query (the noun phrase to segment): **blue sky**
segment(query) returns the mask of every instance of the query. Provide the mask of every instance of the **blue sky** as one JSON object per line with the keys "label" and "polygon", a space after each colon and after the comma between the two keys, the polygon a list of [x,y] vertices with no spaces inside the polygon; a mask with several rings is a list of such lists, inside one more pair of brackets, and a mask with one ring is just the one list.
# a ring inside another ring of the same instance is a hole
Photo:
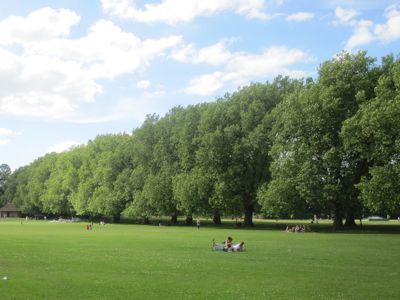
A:
{"label": "blue sky", "polygon": [[0,2],[0,163],[8,163],[14,170],[47,153],[64,151],[73,145],[83,144],[101,134],[128,132],[140,126],[147,114],[156,113],[162,115],[175,106],[211,101],[251,82],[272,80],[276,75],[283,74],[298,78],[316,76],[319,64],[343,50],[351,52],[367,50],[370,55],[379,58],[390,53],[400,54],[400,2],[389,0],[195,0],[167,0],[147,1],[117,0],[63,1],[16,0]]}

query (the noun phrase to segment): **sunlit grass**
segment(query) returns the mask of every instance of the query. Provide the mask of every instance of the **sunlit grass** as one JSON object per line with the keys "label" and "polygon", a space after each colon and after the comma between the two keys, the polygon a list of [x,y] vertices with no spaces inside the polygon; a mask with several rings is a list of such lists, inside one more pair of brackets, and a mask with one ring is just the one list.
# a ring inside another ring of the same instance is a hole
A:
{"label": "sunlit grass", "polygon": [[[226,226],[219,229],[206,224],[199,230],[195,227],[175,226],[124,225],[108,224],[104,228],[95,223],[93,231],[87,231],[84,223],[55,223],[40,221],[0,221],[0,299],[230,299],[400,299],[400,235],[396,233],[334,233],[330,232],[288,233],[282,230],[250,230]],[[228,235],[232,235],[235,241],[245,240],[248,251],[240,253],[211,252],[211,243],[213,238],[220,242]],[[275,229],[270,223],[276,221],[263,221],[258,228]]]}

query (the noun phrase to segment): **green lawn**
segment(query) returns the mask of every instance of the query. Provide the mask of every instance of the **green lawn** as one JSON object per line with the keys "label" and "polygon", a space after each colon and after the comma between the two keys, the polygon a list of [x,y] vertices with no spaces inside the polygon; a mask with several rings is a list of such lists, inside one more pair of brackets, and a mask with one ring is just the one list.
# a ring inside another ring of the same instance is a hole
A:
{"label": "green lawn", "polygon": [[[55,223],[40,221],[22,222],[1,220],[0,225],[0,299],[236,299],[400,299],[400,234],[396,231],[385,233],[370,231],[363,233],[333,233],[329,232],[293,233],[269,229],[261,230],[203,227],[199,230],[195,227],[166,227],[134,225],[108,225],[101,227],[95,224],[93,231],[86,231],[84,223]],[[212,252],[210,246],[212,238],[221,241],[228,235],[232,235],[235,241],[245,240],[248,252],[238,253]]]}

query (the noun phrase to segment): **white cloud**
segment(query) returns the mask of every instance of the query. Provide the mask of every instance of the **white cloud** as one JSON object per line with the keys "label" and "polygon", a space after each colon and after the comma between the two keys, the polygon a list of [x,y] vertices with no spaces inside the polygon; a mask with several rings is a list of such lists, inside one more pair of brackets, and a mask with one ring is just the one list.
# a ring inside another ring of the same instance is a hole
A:
{"label": "white cloud", "polygon": [[395,8],[397,7],[394,6],[390,7],[386,10],[386,14],[387,22],[384,24],[379,24],[375,26],[374,32],[378,39],[384,42],[391,42],[400,38],[400,11]]}
{"label": "white cloud", "polygon": [[135,5],[135,1],[125,0],[101,0],[102,6],[105,12],[123,19],[131,19],[140,22],[150,23],[157,22],[161,22],[171,24],[176,24],[182,22],[189,22],[200,16],[207,16],[231,10],[241,15],[251,18],[265,20],[271,17],[264,12],[265,6],[265,0],[204,0],[200,1],[196,0],[166,0],[156,3],[151,3],[145,4],[144,9],[140,9]]}
{"label": "white cloud", "polygon": [[337,22],[341,24],[351,24],[354,22],[354,18],[359,14],[355,9],[344,9],[340,7],[337,7],[335,10],[335,15],[337,19]]}
{"label": "white cloud", "polygon": [[387,21],[383,24],[378,24],[374,25],[373,21],[367,20],[361,20],[357,21],[353,20],[351,25],[353,25],[354,29],[352,36],[349,39],[346,44],[346,50],[352,50],[360,46],[368,44],[374,41],[379,41],[385,43],[389,43],[394,41],[400,39],[400,12],[396,6],[391,6],[386,9],[386,14],[385,14]]}
{"label": "white cloud", "polygon": [[150,87],[151,86],[151,82],[148,80],[140,80],[142,81],[138,81],[136,84],[136,87],[142,89],[146,89]]}
{"label": "white cloud", "polygon": [[5,128],[0,128],[0,145],[4,145],[9,143],[11,141],[8,139],[4,139],[12,136],[16,134],[15,132],[9,129]]}
{"label": "white cloud", "polygon": [[[79,21],[79,16],[69,10],[56,10],[46,8],[33,12],[26,17],[10,17],[0,22],[0,70],[0,114],[5,114],[70,119],[76,112],[81,102],[93,102],[102,91],[100,79],[113,79],[118,76],[147,68],[155,58],[164,55],[166,51],[181,43],[182,36],[171,36],[158,39],[140,39],[131,33],[125,32],[109,21],[101,20],[89,28],[87,35],[77,39],[72,39],[68,37],[71,27]],[[13,53],[11,49],[19,49]]]}
{"label": "white cloud", "polygon": [[30,43],[58,38],[69,34],[72,26],[76,25],[80,20],[80,16],[70,10],[62,9],[55,10],[47,7],[31,12],[26,18],[15,16],[11,16],[0,22],[0,44]]}
{"label": "white cloud", "polygon": [[79,146],[81,143],[74,141],[65,141],[52,146],[50,146],[47,150],[47,152],[50,153],[54,152],[59,153],[64,152],[69,150],[75,146]]}
{"label": "white cloud", "polygon": [[[227,84],[239,86],[244,85],[251,81],[256,79],[274,76],[281,74],[299,77],[306,75],[301,71],[288,69],[290,66],[298,62],[310,60],[310,56],[306,53],[299,49],[291,49],[284,46],[275,46],[265,49],[263,53],[258,55],[244,52],[229,53],[229,60],[225,61],[224,70],[215,72],[210,74],[204,74],[194,78],[189,82],[189,86],[185,90],[188,94],[210,95],[222,87]],[[191,62],[195,63],[196,61]]]}
{"label": "white cloud", "polygon": [[15,133],[12,130],[4,128],[0,128],[0,137],[5,137],[13,135]]}
{"label": "white cloud", "polygon": [[231,53],[227,49],[227,44],[231,41],[223,40],[215,44],[198,50],[194,44],[189,44],[180,49],[175,50],[171,56],[174,59],[180,62],[184,63],[188,63],[197,64],[204,63],[212,65],[218,65],[225,64],[231,57]]}
{"label": "white cloud", "polygon": [[89,78],[76,62],[68,61],[64,61],[55,57],[45,56],[31,53],[31,54],[16,55],[0,48],[0,113],[16,115],[49,116],[56,118],[60,118],[73,111],[76,105],[80,101],[92,101],[97,94],[101,93],[101,88],[93,79]]}
{"label": "white cloud", "polygon": [[191,80],[190,79],[189,86],[185,90],[186,93],[204,96],[210,95],[219,89],[223,86],[223,75],[225,75],[221,72],[213,72],[215,73],[202,75]]}
{"label": "white cloud", "polygon": [[314,18],[314,14],[313,13],[305,12],[297,12],[299,13],[292,14],[286,17],[286,20],[289,21],[296,21],[300,22],[301,21],[305,21],[310,20]]}
{"label": "white cloud", "polygon": [[164,51],[182,42],[182,36],[172,36],[161,38],[157,40],[149,39],[142,40],[131,33],[125,32],[110,21],[100,20],[90,27],[88,35],[78,40],[59,40],[55,42],[43,43],[38,44],[31,48],[33,51],[50,56],[55,55],[65,60],[74,60],[87,67],[86,71],[91,78],[105,78],[112,79],[119,75],[131,72],[142,68],[146,68],[157,56],[163,55]]}
{"label": "white cloud", "polygon": [[362,20],[356,23],[353,34],[349,39],[346,44],[346,49],[350,50],[362,45],[364,45],[370,43],[374,38],[371,32],[370,33],[370,29],[373,24],[371,21],[367,20]]}

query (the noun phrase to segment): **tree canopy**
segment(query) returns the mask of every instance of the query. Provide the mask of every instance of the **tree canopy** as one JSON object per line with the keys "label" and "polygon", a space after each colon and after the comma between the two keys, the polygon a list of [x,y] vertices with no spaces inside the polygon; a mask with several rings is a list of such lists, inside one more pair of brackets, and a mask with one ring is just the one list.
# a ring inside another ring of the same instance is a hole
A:
{"label": "tree canopy", "polygon": [[223,216],[243,216],[245,226],[252,226],[254,213],[275,217],[310,217],[314,215],[333,217],[336,229],[344,225],[355,226],[354,219],[366,213],[400,214],[400,61],[392,55],[383,58],[380,64],[364,51],[355,54],[343,53],[321,64],[317,77],[298,80],[280,76],[271,82],[251,84],[212,102],[173,108],[164,116],[149,115],[140,127],[133,130],[131,134],[117,134],[101,135],[81,146],[60,154],[50,153],[12,173],[7,165],[0,165],[0,201],[12,200],[27,214],[42,214],[74,216],[106,217],[118,222],[121,216],[139,218],[146,222],[153,216],[169,216],[174,223],[178,216],[209,216],[218,224]]}

